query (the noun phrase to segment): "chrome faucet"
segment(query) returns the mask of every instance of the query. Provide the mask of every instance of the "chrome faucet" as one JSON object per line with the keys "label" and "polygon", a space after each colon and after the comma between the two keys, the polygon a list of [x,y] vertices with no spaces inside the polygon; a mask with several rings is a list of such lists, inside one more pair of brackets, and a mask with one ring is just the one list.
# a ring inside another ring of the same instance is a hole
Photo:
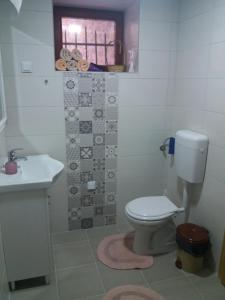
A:
{"label": "chrome faucet", "polygon": [[9,161],[22,160],[27,160],[27,157],[25,156],[18,156],[16,155],[16,151],[23,150],[22,148],[17,148],[10,150],[8,153],[8,157]]}

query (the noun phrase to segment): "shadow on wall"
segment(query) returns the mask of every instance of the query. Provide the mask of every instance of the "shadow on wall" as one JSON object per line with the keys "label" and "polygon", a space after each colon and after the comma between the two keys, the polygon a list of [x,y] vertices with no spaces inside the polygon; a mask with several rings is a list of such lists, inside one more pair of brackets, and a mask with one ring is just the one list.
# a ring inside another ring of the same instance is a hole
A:
{"label": "shadow on wall", "polygon": [[[203,187],[204,183],[199,183],[201,184],[189,184],[188,187],[188,196],[190,200],[190,204],[192,208],[193,207],[197,206],[201,198]],[[179,197],[180,200],[181,198],[181,203],[182,205],[183,189],[183,183],[182,179],[178,178],[177,179],[177,189]]]}

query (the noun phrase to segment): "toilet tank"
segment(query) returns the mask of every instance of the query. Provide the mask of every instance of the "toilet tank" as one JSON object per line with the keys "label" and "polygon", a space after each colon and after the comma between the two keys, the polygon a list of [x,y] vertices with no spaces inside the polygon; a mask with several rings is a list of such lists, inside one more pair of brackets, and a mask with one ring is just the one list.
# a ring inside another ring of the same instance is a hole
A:
{"label": "toilet tank", "polygon": [[175,163],[177,176],[190,183],[199,183],[203,182],[204,178],[207,156],[208,145],[209,141],[206,135],[201,134],[188,130],[181,130],[176,132],[175,155]]}

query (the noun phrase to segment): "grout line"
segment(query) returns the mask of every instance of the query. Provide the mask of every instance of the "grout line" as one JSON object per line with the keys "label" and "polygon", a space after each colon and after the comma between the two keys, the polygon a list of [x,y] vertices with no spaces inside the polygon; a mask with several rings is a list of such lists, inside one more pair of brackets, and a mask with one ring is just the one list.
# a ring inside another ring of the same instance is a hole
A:
{"label": "grout line", "polygon": [[150,283],[148,282],[144,275],[144,274],[143,270],[140,270],[141,275],[145,283],[146,283],[148,287],[151,287]]}
{"label": "grout line", "polygon": [[91,250],[92,255],[94,260],[96,269],[100,280],[101,282],[101,286],[102,284],[104,295],[106,292],[106,290],[103,279],[101,275],[100,271],[98,267],[96,256],[93,248],[92,247],[91,242],[90,244],[90,239],[88,239],[89,246]]}
{"label": "grout line", "polygon": [[[58,299],[59,300],[60,300],[59,286],[57,272],[55,258],[54,251],[52,254],[52,259],[54,267],[54,272],[56,287],[56,291]],[[52,245],[52,252],[53,250],[53,243]]]}
{"label": "grout line", "polygon": [[91,297],[102,297],[103,299],[104,295],[105,294],[97,294],[99,295],[94,295],[86,297],[85,298],[85,299],[84,298],[74,299],[77,300],[86,300],[91,299],[93,298]]}
{"label": "grout line", "polygon": [[175,280],[184,279],[184,276],[174,276],[167,278],[158,280],[154,280],[150,283],[152,284],[156,284],[164,282],[165,282],[169,281],[168,282],[177,279]]}
{"label": "grout line", "polygon": [[57,247],[62,246],[68,246],[66,245],[71,246],[73,245],[78,247],[83,245],[84,244],[88,242],[88,239],[85,240],[73,241],[62,243],[53,244],[53,246],[52,244],[53,250],[57,249]]}
{"label": "grout line", "polygon": [[53,248],[55,248],[55,246],[63,245],[77,243],[86,242],[89,240],[87,239],[83,240],[71,241],[68,242],[58,243],[53,243]]}
{"label": "grout line", "polygon": [[85,234],[87,241],[89,241],[88,230],[86,228],[84,232],[85,232]]}
{"label": "grout line", "polygon": [[104,294],[107,292],[105,287],[104,282],[102,277],[98,266],[96,261],[95,260],[95,264],[99,278],[101,282],[101,286],[102,284]]}
{"label": "grout line", "polygon": [[63,271],[74,269],[77,269],[88,266],[96,264],[95,263],[95,261],[91,262],[88,263],[84,264],[83,264],[76,266],[71,266],[63,268],[56,268],[56,269],[58,272]]}
{"label": "grout line", "polygon": [[198,295],[200,299],[200,300],[204,300],[202,295],[199,290],[196,284],[191,280],[192,274],[186,273],[186,272],[182,270],[182,272],[186,280],[191,287],[192,287],[196,294],[198,294]]}

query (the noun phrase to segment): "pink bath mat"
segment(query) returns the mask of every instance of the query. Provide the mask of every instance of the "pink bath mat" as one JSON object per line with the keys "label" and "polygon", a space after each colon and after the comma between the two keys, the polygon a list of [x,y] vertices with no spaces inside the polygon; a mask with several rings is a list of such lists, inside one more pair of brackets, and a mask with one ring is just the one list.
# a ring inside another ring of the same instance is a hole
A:
{"label": "pink bath mat", "polygon": [[165,300],[164,298],[154,291],[148,288],[142,287],[144,286],[132,285],[124,285],[126,286],[121,286],[113,289],[108,292],[103,298],[102,300],[150,300]]}
{"label": "pink bath mat", "polygon": [[127,234],[118,234],[109,236],[103,239],[100,243],[97,249],[97,256],[100,261],[104,264],[111,268],[116,269],[143,269],[151,267],[153,263],[153,256],[144,256],[138,255],[132,251],[132,247],[134,239],[134,232]]}

